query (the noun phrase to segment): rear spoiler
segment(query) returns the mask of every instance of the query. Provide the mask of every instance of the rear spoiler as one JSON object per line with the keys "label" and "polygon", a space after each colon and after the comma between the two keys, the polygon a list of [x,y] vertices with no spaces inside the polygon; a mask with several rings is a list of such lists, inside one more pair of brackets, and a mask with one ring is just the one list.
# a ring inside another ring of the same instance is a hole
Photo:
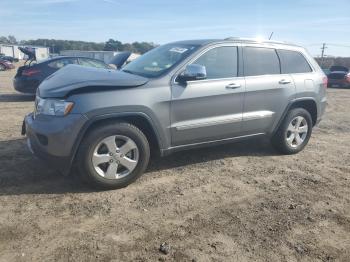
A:
{"label": "rear spoiler", "polygon": [[27,47],[18,47],[18,49],[28,57],[24,64],[25,66],[29,60],[29,67],[33,61],[38,61],[36,60],[35,49]]}

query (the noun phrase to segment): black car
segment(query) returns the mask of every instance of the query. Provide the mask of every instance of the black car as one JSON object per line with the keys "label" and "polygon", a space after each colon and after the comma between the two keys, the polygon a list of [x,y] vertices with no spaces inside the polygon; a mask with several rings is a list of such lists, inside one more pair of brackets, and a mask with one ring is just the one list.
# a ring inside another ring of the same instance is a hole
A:
{"label": "black car", "polygon": [[342,66],[332,66],[330,69],[330,73],[327,75],[328,79],[328,87],[333,87],[346,88],[350,87],[350,77],[349,68]]}
{"label": "black car", "polygon": [[19,58],[15,58],[11,56],[7,56],[2,54],[0,54],[0,58],[1,60],[5,60],[11,62],[11,63],[16,62],[20,61],[17,59]]}
{"label": "black car", "polygon": [[95,59],[83,57],[77,57],[59,56],[54,58],[48,59],[37,63],[33,63],[33,61],[18,68],[17,73],[13,81],[15,89],[20,92],[30,94],[35,94],[37,88],[43,80],[61,68],[67,65],[71,64],[75,64],[90,67],[109,69],[113,68],[106,64],[102,61]]}

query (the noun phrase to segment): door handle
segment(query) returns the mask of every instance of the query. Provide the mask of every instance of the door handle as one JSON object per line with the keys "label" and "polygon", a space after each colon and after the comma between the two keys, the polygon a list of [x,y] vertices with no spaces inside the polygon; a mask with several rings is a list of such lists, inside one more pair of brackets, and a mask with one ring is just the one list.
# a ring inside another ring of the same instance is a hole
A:
{"label": "door handle", "polygon": [[279,84],[287,84],[291,83],[291,81],[283,79],[279,81]]}
{"label": "door handle", "polygon": [[228,89],[233,89],[241,87],[241,85],[236,83],[233,83],[229,84],[225,87]]}

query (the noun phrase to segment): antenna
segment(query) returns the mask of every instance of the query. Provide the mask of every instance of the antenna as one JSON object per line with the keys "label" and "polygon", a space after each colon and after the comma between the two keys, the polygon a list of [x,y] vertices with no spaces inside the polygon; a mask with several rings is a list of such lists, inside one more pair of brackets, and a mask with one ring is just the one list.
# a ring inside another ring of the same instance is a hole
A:
{"label": "antenna", "polygon": [[269,39],[270,41],[272,37],[274,32],[271,32],[270,37],[269,35]]}

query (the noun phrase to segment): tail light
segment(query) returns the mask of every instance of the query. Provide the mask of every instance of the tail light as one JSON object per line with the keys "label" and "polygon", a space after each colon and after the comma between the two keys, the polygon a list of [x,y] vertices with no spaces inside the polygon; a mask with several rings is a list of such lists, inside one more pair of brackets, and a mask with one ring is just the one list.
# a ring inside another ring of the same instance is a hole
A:
{"label": "tail light", "polygon": [[25,69],[22,73],[22,75],[27,76],[32,76],[41,72],[41,71],[37,69],[33,69],[29,68],[30,69]]}
{"label": "tail light", "polygon": [[346,81],[350,83],[350,73],[348,73],[345,77]]}
{"label": "tail light", "polygon": [[323,77],[322,81],[323,79],[323,84],[326,89],[328,86],[328,77],[326,76],[324,77]]}

